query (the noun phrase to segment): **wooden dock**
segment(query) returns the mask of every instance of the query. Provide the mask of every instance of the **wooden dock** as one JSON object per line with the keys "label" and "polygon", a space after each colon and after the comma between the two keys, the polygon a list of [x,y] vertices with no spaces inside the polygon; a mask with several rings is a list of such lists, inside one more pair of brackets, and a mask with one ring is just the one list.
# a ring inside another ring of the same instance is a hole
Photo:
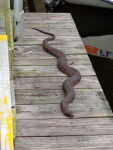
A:
{"label": "wooden dock", "polygon": [[[15,150],[83,150],[113,150],[113,115],[111,111],[108,103],[104,95],[98,80],[87,55],[80,37],[71,15],[63,13],[62,14],[56,13],[29,13],[25,14],[24,33],[24,42],[15,45],[15,49],[14,68],[14,78],[17,109],[17,137],[15,143]],[[64,96],[63,92],[61,88],[63,81],[67,78],[65,74],[61,73],[56,66],[57,62],[56,58],[45,52],[42,48],[42,42],[44,38],[48,37],[48,36],[34,30],[32,30],[32,27],[43,29],[42,30],[50,32],[56,35],[56,40],[49,43],[53,46],[57,48],[64,52],[67,56],[69,65],[76,68],[81,72],[82,78],[80,83],[75,86],[76,98],[70,106],[74,113],[75,117],[72,119],[65,117],[62,113],[60,109],[60,103]]]}

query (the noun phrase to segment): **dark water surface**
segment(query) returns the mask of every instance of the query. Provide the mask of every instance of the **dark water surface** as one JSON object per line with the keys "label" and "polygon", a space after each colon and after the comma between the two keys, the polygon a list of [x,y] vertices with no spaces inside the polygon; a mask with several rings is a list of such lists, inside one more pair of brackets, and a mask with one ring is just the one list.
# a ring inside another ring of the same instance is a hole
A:
{"label": "dark water surface", "polygon": [[56,12],[64,12],[71,13],[74,20],[78,29],[79,33],[81,37],[94,36],[113,34],[113,9],[102,8],[98,7],[86,6],[82,5],[72,4],[67,3],[67,5],[64,5],[62,8],[56,9]]}
{"label": "dark water surface", "polygon": [[100,57],[93,55],[89,55],[89,57],[92,63],[92,65],[97,75],[99,81],[101,85],[107,99],[111,107],[111,108],[113,112],[113,59],[108,58]]}

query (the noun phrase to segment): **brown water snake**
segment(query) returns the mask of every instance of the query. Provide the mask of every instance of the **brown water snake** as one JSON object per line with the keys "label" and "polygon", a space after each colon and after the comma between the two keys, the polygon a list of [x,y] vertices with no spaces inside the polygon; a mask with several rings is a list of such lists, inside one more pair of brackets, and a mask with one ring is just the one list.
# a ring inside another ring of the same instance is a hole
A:
{"label": "brown water snake", "polygon": [[63,83],[62,88],[63,92],[64,90],[65,96],[60,105],[61,107],[61,109],[64,115],[70,117],[70,118],[74,117],[73,111],[69,110],[68,105],[74,100],[75,96],[75,92],[73,88],[73,86],[80,82],[81,76],[80,72],[76,69],[69,66],[68,67],[67,60],[67,59],[64,53],[57,49],[52,47],[48,44],[48,41],[51,41],[55,39],[55,35],[54,34],[43,31],[36,28],[32,28],[32,29],[37,30],[42,33],[52,36],[53,37],[49,37],[43,40],[43,44],[42,45],[44,50],[57,58],[57,67],[61,72],[65,73],[68,77]]}

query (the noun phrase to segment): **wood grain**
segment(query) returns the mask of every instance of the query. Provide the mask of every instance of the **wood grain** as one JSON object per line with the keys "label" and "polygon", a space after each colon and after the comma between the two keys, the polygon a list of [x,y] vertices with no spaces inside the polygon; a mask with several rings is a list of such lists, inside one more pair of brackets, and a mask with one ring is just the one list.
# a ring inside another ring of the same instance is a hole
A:
{"label": "wood grain", "polygon": [[[62,113],[60,107],[60,101],[59,104],[48,104],[28,105],[18,105],[17,108],[17,119],[28,119],[32,120],[43,119],[52,119],[56,118],[58,119],[62,118],[65,119],[65,117]],[[81,101],[79,102],[75,100],[75,102],[70,105],[70,109],[72,110],[74,114],[74,118],[79,118],[96,117],[104,117],[113,116],[112,112],[109,105],[106,101],[98,101],[98,102],[93,100],[93,104],[91,100],[89,101]]]}
{"label": "wood grain", "polygon": [[24,18],[24,20],[28,19],[29,20],[72,20],[71,14],[69,13],[60,13],[62,14],[58,13],[25,13]]}
{"label": "wood grain", "polygon": [[[81,38],[78,36],[56,36],[56,39],[53,41],[49,42],[51,46],[52,45],[63,45],[67,46],[68,44],[68,47],[72,47],[73,45],[73,48],[75,44],[76,46],[76,43],[80,44],[78,43],[83,44],[81,42]],[[43,40],[49,36],[44,35],[40,36],[26,36],[28,35],[24,36],[23,40],[24,41],[20,42],[14,44],[42,44]],[[32,27],[35,27],[36,29],[36,27],[34,23]],[[63,28],[65,28],[64,25]]]}
{"label": "wood grain", "polygon": [[81,135],[85,136],[92,135],[113,135],[113,121],[112,117],[110,118],[91,118],[73,119],[56,119],[32,120],[17,120],[17,129],[18,127],[17,133],[17,137],[20,136],[40,136],[72,136]]}
{"label": "wood grain", "polygon": [[[14,82],[15,84],[15,89],[35,89],[39,90],[46,89],[52,90],[53,89],[58,89],[62,90],[61,87],[62,89],[62,85],[63,81],[67,78],[65,77],[50,77],[52,78],[48,77],[23,77],[21,78],[15,78]],[[85,76],[87,77],[82,77],[81,82],[75,86],[73,87],[76,89],[100,89],[101,87],[98,81],[96,76]]]}
{"label": "wood grain", "polygon": [[23,150],[21,149],[27,150],[31,150],[31,147],[34,150],[40,149],[47,150],[59,150],[57,149],[65,150],[69,149],[70,150],[79,150],[77,149],[84,150],[112,150],[113,146],[113,135],[102,135],[98,136],[72,136],[52,137],[21,137],[17,137],[15,147],[16,150]]}
{"label": "wood grain", "polygon": [[[31,103],[31,105],[35,104],[33,105],[40,104],[59,104],[63,98],[64,96],[64,95],[63,91],[59,89],[60,90],[51,90],[53,89],[46,90],[48,89],[44,90],[37,89],[33,90],[34,89],[30,90],[26,89],[25,90],[21,89],[15,89],[16,99],[16,104],[23,105],[30,105]],[[76,96],[74,101],[72,102],[75,103],[79,102],[82,103],[87,103],[92,102],[92,104],[93,106],[93,102],[97,102],[97,104],[102,101],[106,101],[105,95],[104,94],[102,90],[100,89],[75,89]]]}
{"label": "wood grain", "polygon": [[[14,65],[14,77],[18,77],[17,76],[19,77],[30,76],[34,77],[32,76],[39,76],[37,77],[41,76],[44,77],[49,76],[53,77],[51,76],[56,76],[58,77],[63,76],[65,77],[66,75],[64,73],[60,72],[56,66],[17,66],[15,67]],[[73,68],[75,68],[79,70],[82,76],[87,75],[92,76],[90,75],[95,75],[95,73],[91,65],[80,65],[74,66],[73,64]],[[72,66],[71,64],[70,66]]]}
{"label": "wood grain", "polygon": [[[62,22],[56,23],[54,22],[50,24],[48,23],[42,24],[44,23],[37,23],[39,24],[35,23],[29,23],[29,25],[27,21],[25,24],[24,22],[24,27],[26,28],[30,27],[31,28],[38,28],[36,27],[41,28],[47,28],[45,29],[50,28],[52,28],[57,29],[55,28],[59,29],[66,28],[66,29],[70,29],[75,28],[75,24],[71,22],[67,22],[66,24],[66,22]],[[37,31],[36,30],[36,32],[37,32]]]}
{"label": "wood grain", "polygon": [[[56,58],[55,58],[50,55],[49,56],[43,55],[39,56],[38,54],[38,56],[28,57],[27,56],[25,60],[25,57],[15,57],[14,60],[14,65],[17,66],[55,66],[57,65],[57,61]],[[85,55],[82,56],[78,55],[76,57],[76,54],[73,58],[73,55],[69,55],[67,56],[68,62],[68,64],[72,66],[81,65],[81,64],[84,65],[89,65],[90,63],[90,62],[89,58]]]}
{"label": "wood grain", "polygon": [[[76,29],[70,28],[66,30],[64,29],[56,28],[56,30],[53,29],[55,28],[48,28],[42,27],[44,28],[40,27],[41,30],[49,32],[55,34],[57,36],[73,36],[74,34],[74,36],[78,35],[78,32],[76,32]],[[24,31],[24,35],[29,35],[27,36],[35,35],[40,36],[45,35],[43,33],[37,32],[29,27],[26,27],[25,25]],[[56,21],[58,22],[54,21],[53,23],[57,23],[57,24],[60,22]],[[49,23],[47,22],[51,23],[48,21],[42,23]],[[38,28],[39,28],[38,24],[37,27]],[[39,23],[38,20],[37,22]]]}
{"label": "wood grain", "polygon": [[[14,53],[15,57],[17,57],[21,56],[19,57],[23,56],[21,57],[25,56],[27,60],[27,56],[33,56],[38,55],[36,56],[41,56],[41,57],[46,54],[48,56],[50,56],[50,54],[48,54],[43,50],[42,45],[43,44],[37,44],[39,45],[35,44],[34,45],[26,44],[28,45],[22,44],[24,45],[15,45],[15,49]],[[86,50],[85,52],[83,44],[79,43],[77,44],[72,47],[67,46],[63,45],[56,45],[58,46],[53,45],[54,49],[56,47],[66,54],[67,55],[87,55]]]}

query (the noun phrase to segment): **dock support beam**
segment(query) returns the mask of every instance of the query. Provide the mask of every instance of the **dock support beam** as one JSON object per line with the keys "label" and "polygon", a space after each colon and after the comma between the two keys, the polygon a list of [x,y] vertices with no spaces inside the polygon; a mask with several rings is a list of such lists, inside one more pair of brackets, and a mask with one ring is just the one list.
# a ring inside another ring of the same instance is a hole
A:
{"label": "dock support beam", "polygon": [[0,121],[1,127],[1,137],[0,135],[1,145],[0,143],[1,148],[0,149],[3,150],[13,150],[13,129],[12,116],[11,101],[11,97],[10,80],[10,76],[9,65],[9,61],[8,46],[7,35],[0,35],[0,110],[1,108],[0,112],[1,122]]}
{"label": "dock support beam", "polygon": [[12,23],[12,12],[10,9],[10,0],[0,0],[0,150],[13,150],[14,148],[13,146],[14,140],[16,136],[16,112],[15,99],[13,81],[13,59],[14,51],[13,42]]}

